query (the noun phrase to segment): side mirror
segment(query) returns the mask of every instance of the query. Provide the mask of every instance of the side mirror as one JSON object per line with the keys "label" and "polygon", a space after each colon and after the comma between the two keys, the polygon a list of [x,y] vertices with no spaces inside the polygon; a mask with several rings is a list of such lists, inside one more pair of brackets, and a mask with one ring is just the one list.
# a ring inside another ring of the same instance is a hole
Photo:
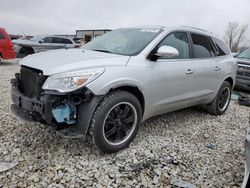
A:
{"label": "side mirror", "polygon": [[45,41],[41,40],[40,39],[39,43],[43,43]]}
{"label": "side mirror", "polygon": [[232,53],[233,57],[236,58],[238,58],[236,57],[240,54],[238,53]]}
{"label": "side mirror", "polygon": [[156,55],[159,57],[172,58],[173,58],[179,55],[179,51],[175,48],[170,46],[161,46],[157,51]]}

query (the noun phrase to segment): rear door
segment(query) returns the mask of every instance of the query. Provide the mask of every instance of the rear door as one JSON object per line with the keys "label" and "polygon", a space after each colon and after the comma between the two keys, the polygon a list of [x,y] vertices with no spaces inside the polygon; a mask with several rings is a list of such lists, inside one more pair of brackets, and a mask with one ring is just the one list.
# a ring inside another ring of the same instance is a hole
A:
{"label": "rear door", "polygon": [[65,38],[55,37],[54,38],[53,42],[55,47],[59,48],[63,48],[67,47],[65,42],[64,39]]}
{"label": "rear door", "polygon": [[70,48],[74,47],[74,44],[73,43],[70,39],[58,37],[54,37],[54,42],[55,46],[58,46],[58,48]]}
{"label": "rear door", "polygon": [[210,37],[204,35],[193,33],[189,34],[191,35],[192,47],[193,65],[195,74],[194,87],[194,91],[196,92],[196,96],[198,96],[197,100],[201,100],[214,96],[219,86],[221,79],[221,67],[219,59],[218,58],[217,60],[215,47]]}
{"label": "rear door", "polygon": [[63,37],[63,42],[66,46],[67,48],[71,48],[75,47],[75,45],[70,39],[64,38]]}

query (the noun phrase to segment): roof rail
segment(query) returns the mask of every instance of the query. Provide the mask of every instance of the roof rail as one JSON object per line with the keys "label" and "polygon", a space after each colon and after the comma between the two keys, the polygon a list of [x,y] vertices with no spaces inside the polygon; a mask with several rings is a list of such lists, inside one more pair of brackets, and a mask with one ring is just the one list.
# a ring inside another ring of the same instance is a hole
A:
{"label": "roof rail", "polygon": [[185,27],[194,29],[206,32],[209,32],[207,30],[195,27],[191,26],[184,26],[186,25],[182,26]]}
{"label": "roof rail", "polygon": [[191,26],[182,26],[185,27],[190,28],[198,30],[205,32],[210,33],[216,36],[218,36],[212,32],[208,31],[204,29],[199,28]]}

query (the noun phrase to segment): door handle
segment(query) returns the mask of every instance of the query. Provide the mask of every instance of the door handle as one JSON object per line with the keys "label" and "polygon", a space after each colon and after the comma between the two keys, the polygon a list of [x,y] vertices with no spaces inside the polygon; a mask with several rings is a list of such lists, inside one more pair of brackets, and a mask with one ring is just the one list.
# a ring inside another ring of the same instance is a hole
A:
{"label": "door handle", "polygon": [[214,71],[219,71],[221,68],[217,66],[214,68]]}
{"label": "door handle", "polygon": [[190,69],[188,69],[186,73],[187,74],[193,74],[193,71]]}

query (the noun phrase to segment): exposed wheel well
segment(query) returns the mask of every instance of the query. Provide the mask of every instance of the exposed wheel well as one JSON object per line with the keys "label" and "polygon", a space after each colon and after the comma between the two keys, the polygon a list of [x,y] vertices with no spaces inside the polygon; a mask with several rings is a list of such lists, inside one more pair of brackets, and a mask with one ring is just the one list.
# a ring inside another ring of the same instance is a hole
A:
{"label": "exposed wheel well", "polygon": [[145,101],[143,93],[136,87],[130,86],[122,86],[120,87],[114,88],[109,91],[110,92],[116,90],[123,90],[131,93],[136,96],[140,103],[142,108],[142,113],[144,113],[145,105]]}
{"label": "exposed wheel well", "polygon": [[25,55],[33,54],[34,53],[34,49],[32,47],[28,47],[24,46],[20,49],[19,53],[22,54],[27,54]]}
{"label": "exposed wheel well", "polygon": [[231,87],[233,87],[233,78],[229,77],[224,80],[227,81],[230,83]]}

